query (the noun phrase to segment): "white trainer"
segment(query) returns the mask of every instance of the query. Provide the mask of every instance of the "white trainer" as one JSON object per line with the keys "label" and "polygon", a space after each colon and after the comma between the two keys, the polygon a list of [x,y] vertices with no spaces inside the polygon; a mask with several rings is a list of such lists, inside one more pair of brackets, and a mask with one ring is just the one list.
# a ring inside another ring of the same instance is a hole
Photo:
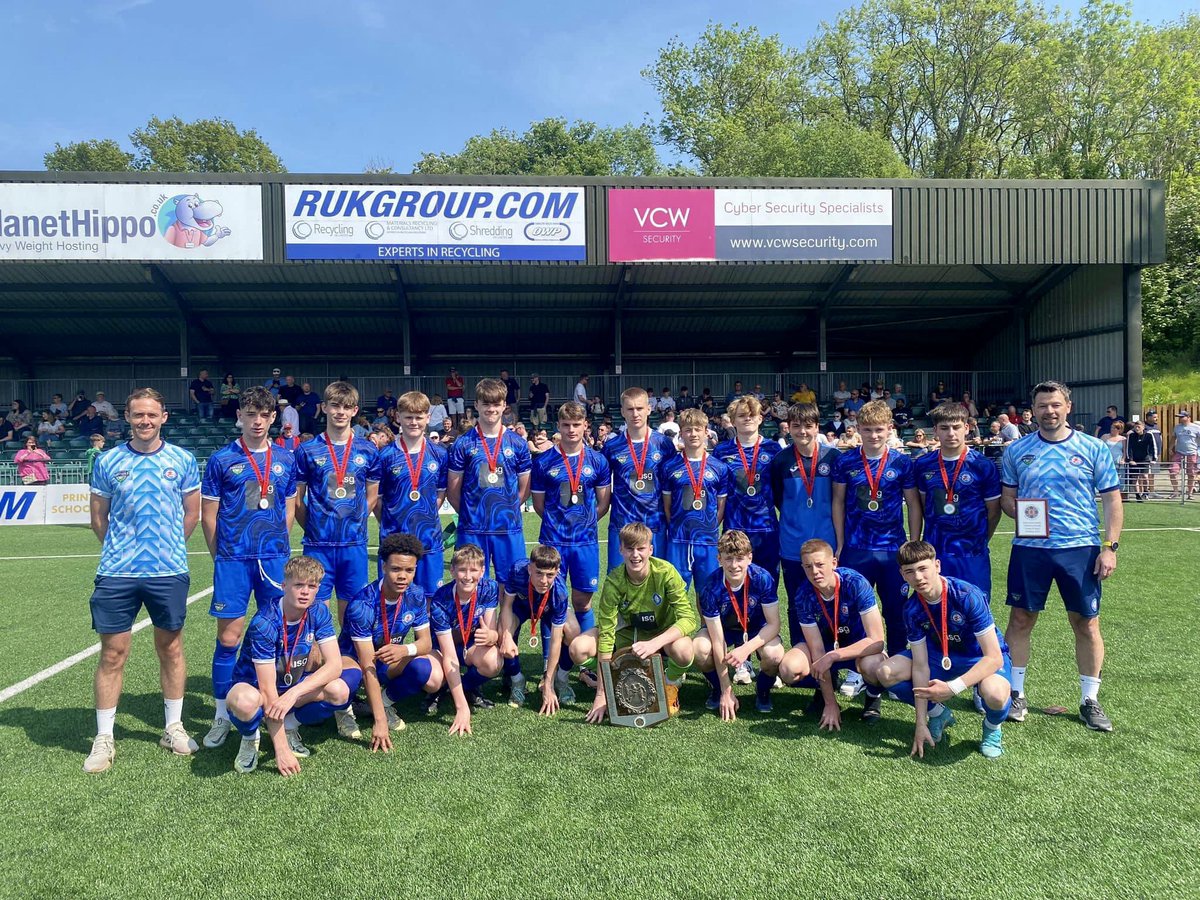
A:
{"label": "white trainer", "polygon": [[338,732],[341,737],[352,740],[361,740],[362,734],[359,725],[352,710],[348,708],[343,710],[337,710],[333,713]]}
{"label": "white trainer", "polygon": [[252,737],[241,737],[239,749],[233,765],[234,771],[240,774],[249,774],[257,768],[259,760],[259,750],[260,732],[256,731]]}
{"label": "white trainer", "polygon": [[94,739],[90,752],[83,764],[83,771],[90,774],[102,773],[111,767],[115,752],[114,739],[112,735],[97,735]]}
{"label": "white trainer", "polygon": [[311,756],[311,750],[302,743],[298,729],[285,729],[286,740],[289,748],[296,757],[301,758],[306,758]]}
{"label": "white trainer", "polygon": [[754,676],[748,659],[736,667],[733,678],[734,683],[745,685],[752,683]]}
{"label": "white trainer", "polygon": [[209,730],[202,739],[203,746],[211,749],[221,747],[229,735],[233,725],[229,719],[221,717],[215,717]]}
{"label": "white trainer", "polygon": [[173,722],[164,729],[160,744],[163,748],[171,750],[175,755],[189,756],[198,752],[199,746],[191,737],[185,729],[181,722]]}
{"label": "white trainer", "polygon": [[405,722],[398,714],[395,710],[393,705],[387,704],[384,708],[388,729],[395,732],[403,731],[407,727]]}
{"label": "white trainer", "polygon": [[848,671],[839,689],[840,693],[844,696],[850,698],[856,697],[866,689],[866,685],[859,673],[855,671]]}

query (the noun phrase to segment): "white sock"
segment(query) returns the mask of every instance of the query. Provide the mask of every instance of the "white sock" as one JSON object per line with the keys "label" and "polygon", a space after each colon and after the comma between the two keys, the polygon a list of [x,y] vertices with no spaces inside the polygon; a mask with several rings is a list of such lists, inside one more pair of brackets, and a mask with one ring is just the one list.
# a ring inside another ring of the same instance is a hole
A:
{"label": "white sock", "polygon": [[227,699],[216,699],[215,702],[216,707],[215,718],[230,720],[227,707]]}
{"label": "white sock", "polygon": [[105,709],[96,709],[97,736],[102,735],[113,736],[116,711],[116,707]]}
{"label": "white sock", "polygon": [[1024,687],[1026,671],[1026,667],[1018,667],[1014,666],[1011,671],[1012,673],[1012,689],[1016,691],[1019,696],[1024,696]]}
{"label": "white sock", "polygon": [[298,729],[299,725],[297,718],[295,716],[294,712],[290,712],[285,716],[284,725],[286,730],[294,730]]}
{"label": "white sock", "polygon": [[931,719],[940,716],[946,708],[940,703],[935,703],[929,706],[927,710],[927,718]]}
{"label": "white sock", "polygon": [[1101,681],[1100,677],[1095,677],[1080,675],[1081,695],[1081,705],[1089,700],[1098,701],[1098,693]]}
{"label": "white sock", "polygon": [[176,699],[168,699],[164,698],[164,710],[165,726],[169,727],[172,723],[181,722],[182,713],[183,697]]}

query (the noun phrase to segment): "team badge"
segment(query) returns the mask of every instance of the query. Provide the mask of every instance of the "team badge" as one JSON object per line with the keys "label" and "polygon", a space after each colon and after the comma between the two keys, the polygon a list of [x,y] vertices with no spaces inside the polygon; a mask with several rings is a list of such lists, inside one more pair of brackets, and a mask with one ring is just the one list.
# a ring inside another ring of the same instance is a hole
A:
{"label": "team badge", "polygon": [[1023,466],[1028,466],[1032,465],[1036,461],[1036,457],[1032,455],[1028,455],[1021,457],[1020,462]]}
{"label": "team badge", "polygon": [[505,448],[503,452],[504,456],[510,458],[514,457],[514,451],[510,448]]}
{"label": "team badge", "polygon": [[282,475],[284,470],[281,464],[275,464],[272,466],[272,470],[275,475]]}
{"label": "team badge", "polygon": [[413,621],[414,617],[413,613],[406,613],[403,617],[403,623],[407,625]]}
{"label": "team badge", "polygon": [[550,469],[549,473],[551,477],[557,477],[561,471],[561,469],[557,467]]}
{"label": "team badge", "polygon": [[436,474],[438,467],[436,461],[430,461],[427,466],[427,470],[431,473]]}
{"label": "team badge", "polygon": [[174,480],[179,476],[174,468],[166,468],[163,472],[163,477],[169,480]]}
{"label": "team badge", "polygon": [[236,475],[240,475],[244,472],[246,468],[244,464],[239,463],[231,466],[230,470],[232,474]]}
{"label": "team badge", "polygon": [[957,625],[961,625],[964,623],[965,619],[962,613],[957,611],[951,614],[950,618],[953,623]]}
{"label": "team badge", "polygon": [[1069,463],[1074,466],[1078,466],[1082,465],[1083,461],[1081,457],[1077,455],[1074,455],[1069,458]]}
{"label": "team badge", "polygon": [[850,612],[849,605],[845,603],[841,605],[841,616],[849,616]]}
{"label": "team badge", "polygon": [[590,584],[594,589],[598,584],[598,578],[591,578],[590,580]]}
{"label": "team badge", "polygon": [[656,462],[661,461],[662,455],[659,451],[655,451],[651,454],[651,458]]}
{"label": "team badge", "polygon": [[618,463],[623,464],[627,463],[629,459],[628,456],[618,455],[616,458]]}
{"label": "team badge", "polygon": [[661,606],[663,599],[661,595],[655,592],[652,599],[655,606]]}
{"label": "team badge", "polygon": [[973,480],[972,476],[968,473],[963,473],[960,478],[961,484],[970,484]]}
{"label": "team badge", "polygon": [[402,467],[396,466],[391,467],[391,473],[395,476],[399,476]]}
{"label": "team badge", "polygon": [[314,461],[316,466],[324,467],[328,461],[328,457],[317,457]]}
{"label": "team badge", "polygon": [[893,480],[897,477],[897,473],[892,469],[887,469],[885,472],[885,477],[889,480]]}
{"label": "team badge", "polygon": [[585,466],[583,470],[583,474],[591,477],[594,473],[594,469],[589,466]]}
{"label": "team badge", "polygon": [[355,465],[361,466],[365,464],[365,458],[360,455],[356,455],[354,458]]}
{"label": "team badge", "polygon": [[118,482],[122,482],[128,478],[130,472],[126,470],[116,472],[116,479]]}

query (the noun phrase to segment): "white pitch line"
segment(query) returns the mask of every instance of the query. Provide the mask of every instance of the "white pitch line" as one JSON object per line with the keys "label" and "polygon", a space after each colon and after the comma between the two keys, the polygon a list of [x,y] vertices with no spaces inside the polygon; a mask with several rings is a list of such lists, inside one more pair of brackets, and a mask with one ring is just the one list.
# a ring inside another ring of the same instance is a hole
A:
{"label": "white pitch line", "polygon": [[[102,644],[97,643],[3,690],[0,690],[0,704],[84,660],[98,654]],[[187,605],[212,593],[213,588],[209,587],[188,597],[186,601]],[[139,632],[153,623],[147,618],[134,624],[130,633]]]}

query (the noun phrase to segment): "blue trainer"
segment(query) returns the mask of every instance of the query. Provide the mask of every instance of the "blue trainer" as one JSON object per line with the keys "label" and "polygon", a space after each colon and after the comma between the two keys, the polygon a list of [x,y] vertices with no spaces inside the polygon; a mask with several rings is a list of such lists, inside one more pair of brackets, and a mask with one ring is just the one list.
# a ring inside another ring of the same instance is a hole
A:
{"label": "blue trainer", "polygon": [[983,730],[983,735],[980,747],[980,751],[986,758],[993,759],[1000,757],[1003,753],[1001,737],[1001,730],[1000,726],[992,727],[985,723]]}

